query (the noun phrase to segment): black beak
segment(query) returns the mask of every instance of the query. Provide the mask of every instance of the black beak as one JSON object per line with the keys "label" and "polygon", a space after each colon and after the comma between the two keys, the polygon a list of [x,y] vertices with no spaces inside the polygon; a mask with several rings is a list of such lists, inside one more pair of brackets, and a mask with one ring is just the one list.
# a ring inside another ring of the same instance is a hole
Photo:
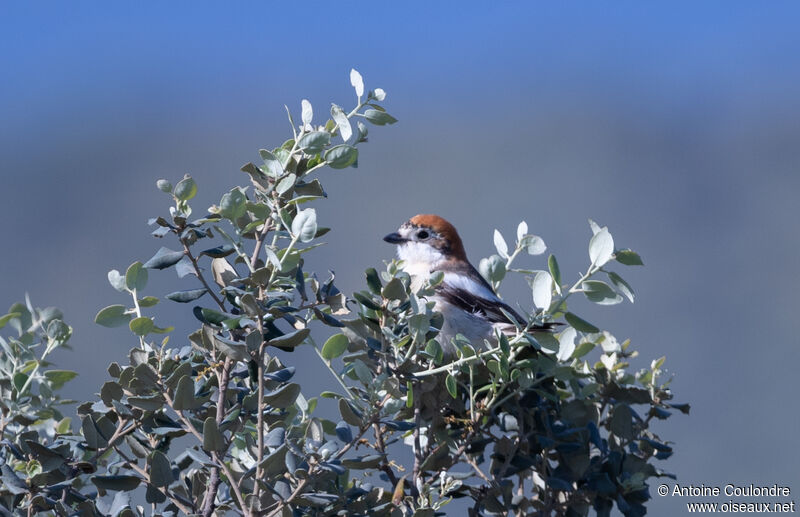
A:
{"label": "black beak", "polygon": [[385,236],[383,239],[385,241],[392,244],[401,244],[407,241],[407,239],[403,238],[399,233],[395,232]]}

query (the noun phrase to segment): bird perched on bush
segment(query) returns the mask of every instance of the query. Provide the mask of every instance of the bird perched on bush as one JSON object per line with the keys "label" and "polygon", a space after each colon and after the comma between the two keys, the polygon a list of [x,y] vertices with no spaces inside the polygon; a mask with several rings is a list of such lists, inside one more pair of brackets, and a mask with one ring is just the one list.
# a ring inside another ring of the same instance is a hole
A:
{"label": "bird perched on bush", "polygon": [[[435,310],[441,313],[444,319],[439,339],[446,354],[453,356],[452,338],[460,334],[477,346],[482,345],[484,339],[493,341],[495,328],[507,333],[513,333],[518,325],[526,325],[525,320],[512,308],[500,299],[489,284],[468,260],[461,238],[453,225],[438,215],[419,214],[402,224],[398,230],[385,236],[384,241],[397,245],[398,258],[403,261],[403,269],[412,277],[412,290],[416,291],[433,272],[441,271],[444,275],[443,281],[436,287],[433,299],[436,303]],[[551,331],[554,324],[545,323],[531,327],[532,331]]]}

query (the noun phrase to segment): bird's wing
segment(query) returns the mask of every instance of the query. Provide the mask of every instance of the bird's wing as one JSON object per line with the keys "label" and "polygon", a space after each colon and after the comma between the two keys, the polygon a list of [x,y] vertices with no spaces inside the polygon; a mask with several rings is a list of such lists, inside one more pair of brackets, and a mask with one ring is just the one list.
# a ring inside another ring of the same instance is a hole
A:
{"label": "bird's wing", "polygon": [[510,319],[509,316],[515,320],[517,324],[524,324],[525,320],[512,308],[508,305],[496,298],[492,299],[486,299],[471,292],[466,289],[444,282],[436,287],[436,294],[446,302],[468,313],[480,315],[491,323],[514,324],[515,322]]}
{"label": "bird's wing", "polygon": [[[479,315],[492,324],[512,325],[514,327],[526,324],[526,320],[522,317],[511,307],[498,298],[485,281],[481,284],[466,280],[464,276],[447,272],[444,281],[436,287],[436,293],[441,299],[457,308],[472,314]],[[529,328],[534,331],[552,332],[559,323],[546,323]]]}

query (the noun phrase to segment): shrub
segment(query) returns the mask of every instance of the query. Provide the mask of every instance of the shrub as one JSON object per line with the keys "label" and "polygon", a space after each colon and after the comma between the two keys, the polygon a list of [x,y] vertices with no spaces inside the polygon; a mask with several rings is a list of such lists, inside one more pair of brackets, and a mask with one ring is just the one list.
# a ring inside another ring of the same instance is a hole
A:
{"label": "shrub", "polygon": [[[242,166],[251,184],[230,189],[204,215],[192,220],[197,183],[188,175],[175,184],[160,179],[156,186],[170,197],[169,213],[152,219],[154,237],[168,241],[148,260],[108,274],[109,284],[128,301],[100,309],[94,321],[108,327],[128,326],[135,344],[124,364],[112,363],[97,400],[78,404],[75,426],[61,414],[58,389],[76,374],[50,368],[48,354],[67,343],[72,332],[57,310],[16,303],[0,321],[7,330],[1,363],[3,480],[0,502],[6,514],[97,515],[144,515],[146,503],[154,515],[196,514],[289,515],[433,515],[454,498],[470,498],[472,515],[493,515],[608,515],[614,505],[625,515],[644,515],[650,477],[667,475],[653,464],[673,453],[670,445],[652,432],[649,425],[689,406],[673,404],[660,359],[634,374],[627,361],[636,355],[631,346],[569,311],[566,304],[576,293],[606,306],[635,298],[633,290],[610,266],[643,264],[635,251],[616,248],[609,230],[592,222],[588,269],[574,284],[563,283],[555,255],[547,258],[547,270],[532,271],[513,267],[518,256],[544,254],[545,243],[520,222],[513,250],[495,231],[496,254],[480,262],[480,271],[496,289],[510,272],[530,282],[533,304],[513,336],[497,335],[496,344],[455,340],[456,358],[446,357],[437,338],[442,319],[428,299],[443,275],[435,274],[416,293],[396,260],[382,271],[366,269],[366,288],[348,297],[335,286],[333,274],[323,279],[305,269],[305,255],[315,251],[327,231],[310,205],[326,195],[316,172],[356,167],[369,122],[377,127],[397,122],[382,106],[384,90],[365,91],[360,74],[351,71],[357,106],[348,112],[333,104],[326,124],[314,126],[312,104],[303,100],[299,125],[289,113],[293,136],[279,147],[260,151],[261,163]],[[200,325],[184,339],[158,317],[159,299],[148,288],[148,271],[173,269],[189,288],[163,297],[190,307]],[[304,393],[302,365],[285,364],[275,353],[310,345],[339,384],[313,398]],[[565,321],[557,333],[535,332],[534,323]],[[325,418],[322,398],[339,411],[335,418]]]}

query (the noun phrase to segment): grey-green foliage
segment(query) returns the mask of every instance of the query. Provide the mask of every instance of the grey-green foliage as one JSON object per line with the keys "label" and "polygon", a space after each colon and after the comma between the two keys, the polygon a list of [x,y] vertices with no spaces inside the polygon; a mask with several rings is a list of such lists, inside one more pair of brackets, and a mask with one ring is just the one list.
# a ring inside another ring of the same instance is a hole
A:
{"label": "grey-green foliage", "polygon": [[[495,231],[497,254],[480,262],[480,270],[496,288],[510,274],[523,274],[531,285],[530,309],[514,335],[479,344],[456,338],[457,357],[446,357],[437,338],[442,319],[428,299],[443,276],[437,273],[416,292],[395,260],[382,271],[367,269],[366,288],[348,297],[335,286],[333,274],[323,279],[304,269],[304,258],[328,231],[310,204],[327,196],[316,173],[356,165],[368,122],[380,126],[396,122],[379,103],[387,96],[380,88],[365,93],[363,79],[354,69],[349,77],[356,93],[356,107],[348,111],[334,104],[327,122],[315,126],[312,104],[303,99],[299,125],[289,113],[293,137],[277,148],[260,150],[261,163],[242,166],[251,184],[230,189],[202,217],[191,219],[198,183],[188,175],[175,184],[161,179],[156,186],[171,197],[169,213],[152,219],[154,237],[167,241],[148,259],[107,275],[120,300],[98,312],[94,321],[108,327],[128,327],[134,345],[125,361],[112,364],[95,400],[79,404],[74,427],[55,409],[61,402],[55,392],[73,373],[47,369],[46,355],[70,337],[58,313],[16,304],[0,322],[16,334],[2,340],[3,478],[0,505],[11,514],[145,515],[145,503],[153,514],[328,515],[332,514],[433,515],[455,497],[469,497],[475,514],[562,515],[608,514],[614,504],[626,515],[643,515],[650,477],[664,475],[652,462],[671,455],[671,447],[648,428],[652,420],[667,418],[674,407],[661,369],[663,358],[636,374],[628,372],[632,348],[566,309],[568,299],[579,292],[595,303],[613,304],[634,296],[632,287],[609,268],[613,261],[628,265],[642,264],[635,252],[616,249],[609,231],[592,223],[588,270],[573,284],[564,284],[555,256],[548,257],[546,270],[521,270],[512,264],[522,255],[541,256],[547,247],[521,222],[514,249]],[[186,340],[159,318],[158,271],[170,269],[186,282],[186,289],[162,295],[171,303],[185,304],[199,322]],[[285,365],[273,351],[291,351],[300,346],[312,346],[338,383],[316,397],[304,390],[303,364]],[[533,324],[566,321],[556,334],[533,332]],[[332,420],[318,415],[322,397],[340,414]],[[402,447],[410,448],[414,462],[401,466]],[[334,334],[318,346],[315,335]]]}

